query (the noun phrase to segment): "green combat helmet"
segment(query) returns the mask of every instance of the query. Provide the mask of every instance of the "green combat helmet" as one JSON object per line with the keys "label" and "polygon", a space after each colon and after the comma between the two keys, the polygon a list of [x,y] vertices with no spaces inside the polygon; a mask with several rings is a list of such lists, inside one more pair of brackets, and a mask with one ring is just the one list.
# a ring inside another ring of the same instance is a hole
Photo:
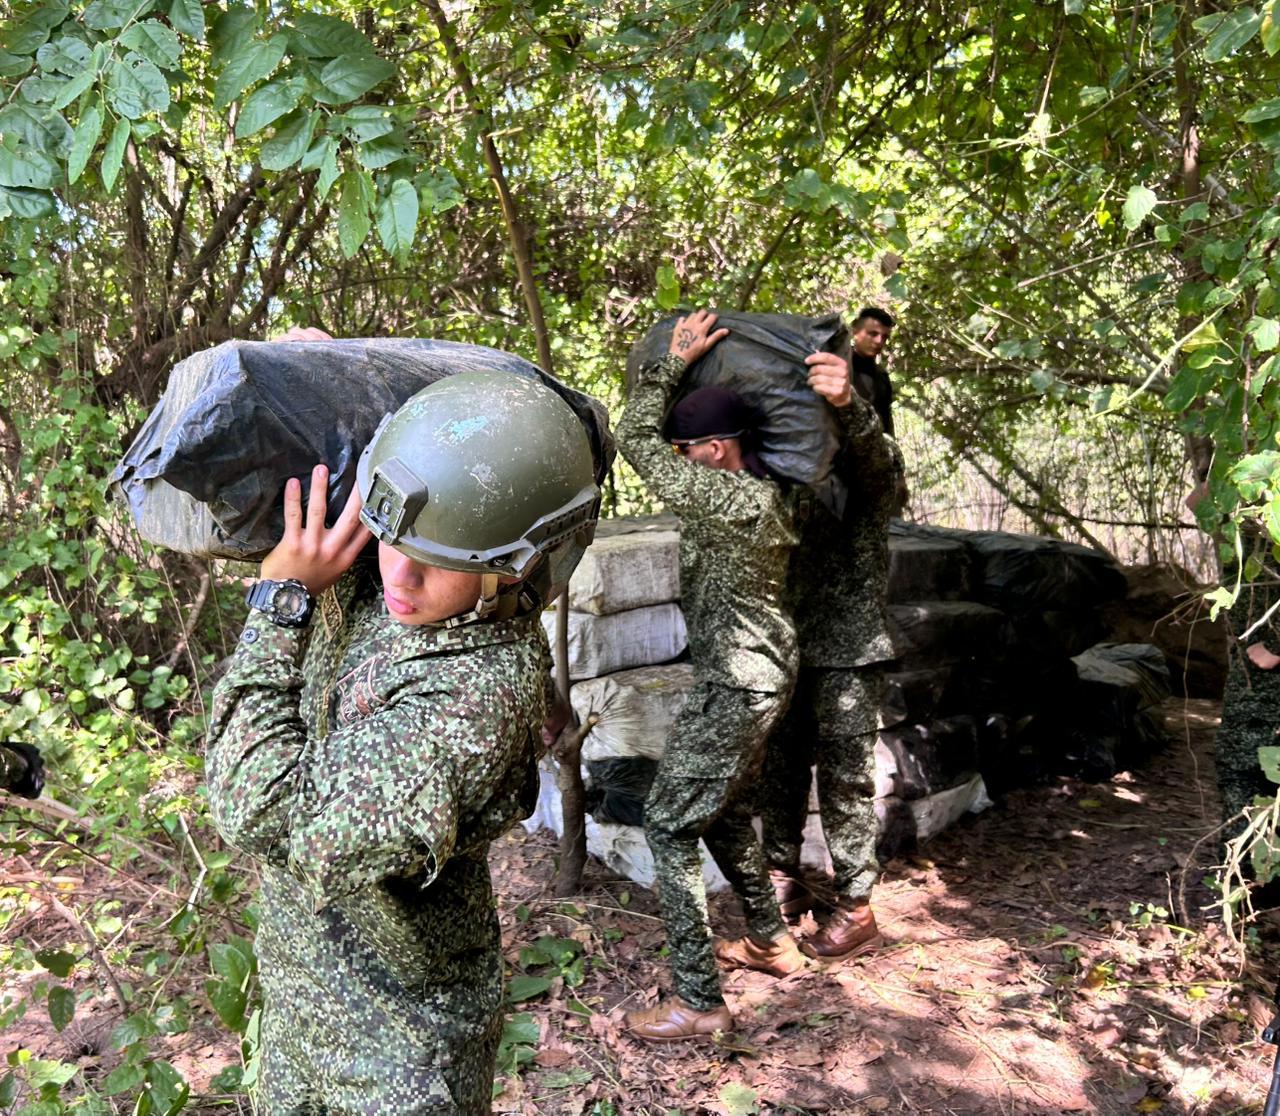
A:
{"label": "green combat helmet", "polygon": [[360,519],[379,540],[423,564],[485,575],[481,601],[461,622],[491,614],[497,607],[499,576],[523,579],[544,559],[532,586],[543,604],[564,586],[593,535],[601,503],[588,436],[575,412],[551,389],[535,379],[496,369],[460,372],[431,384],[383,419],[358,461],[357,481],[363,502]]}

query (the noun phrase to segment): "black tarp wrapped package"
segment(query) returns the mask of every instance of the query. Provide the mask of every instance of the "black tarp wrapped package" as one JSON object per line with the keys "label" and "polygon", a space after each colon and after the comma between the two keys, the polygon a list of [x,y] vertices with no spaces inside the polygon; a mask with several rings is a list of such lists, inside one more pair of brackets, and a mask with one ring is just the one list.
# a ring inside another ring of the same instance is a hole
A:
{"label": "black tarp wrapped package", "polygon": [[[811,318],[781,314],[717,311],[716,328],[725,327],[731,332],[689,369],[672,404],[696,388],[715,385],[734,389],[754,406],[762,417],[758,450],[761,461],[776,475],[810,486],[821,501],[835,513],[842,515],[849,485],[836,466],[841,433],[833,409],[809,387],[805,358],[818,350],[849,356],[849,332],[839,315]],[[632,384],[641,365],[660,359],[668,350],[676,317],[660,320],[631,349],[627,364],[627,383]]]}
{"label": "black tarp wrapped package", "polygon": [[895,521],[889,530],[894,537],[947,539],[961,542],[970,553],[975,597],[985,603],[1011,612],[1056,610],[1065,611],[1097,607],[1124,596],[1126,584],[1122,570],[1108,554],[1080,545],[1047,538],[994,531],[972,531]]}
{"label": "black tarp wrapped package", "polygon": [[519,356],[482,346],[426,339],[348,339],[310,342],[229,342],[191,356],[174,367],[165,392],[110,479],[115,492],[127,502],[142,538],[173,550],[201,557],[257,560],[268,552],[283,534],[283,487],[291,476],[306,479],[317,462],[330,468],[328,521],[336,520],[355,482],[357,459],[382,419],[423,388],[456,372],[496,368],[544,382],[564,398],[583,423],[590,439],[598,484],[604,481],[615,453],[606,410],[596,399],[569,388]]}
{"label": "black tarp wrapped package", "polygon": [[610,757],[588,761],[586,765],[589,783],[585,790],[585,809],[597,822],[639,826],[643,824],[645,801],[655,776],[658,764],[654,759],[640,755]]}

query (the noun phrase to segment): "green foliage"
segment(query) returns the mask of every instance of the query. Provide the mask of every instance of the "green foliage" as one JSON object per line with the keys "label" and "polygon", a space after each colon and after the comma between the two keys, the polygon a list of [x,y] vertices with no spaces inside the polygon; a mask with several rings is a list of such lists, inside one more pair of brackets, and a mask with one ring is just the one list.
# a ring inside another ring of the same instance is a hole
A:
{"label": "green foliage", "polygon": [[493,1091],[495,1097],[501,1094],[505,1087],[503,1079],[518,1076],[522,1068],[533,1061],[540,1036],[539,1025],[531,1013],[521,1012],[508,1016],[504,1023],[496,1060],[496,1072]]}
{"label": "green foliage", "polygon": [[[82,1077],[76,1065],[15,1054],[2,1089],[28,1112],[108,1112],[100,1097],[131,1096],[134,1112],[177,1113],[188,1103],[190,1087],[158,1050],[167,1036],[187,1031],[194,1010],[179,973],[202,959],[208,915],[239,921],[245,882],[227,871],[232,859],[217,848],[194,783],[206,676],[221,634],[193,617],[185,654],[171,653],[191,613],[179,600],[194,572],[138,546],[105,496],[103,482],[130,414],[112,414],[90,398],[73,370],[50,376],[42,389],[32,377],[57,339],[28,334],[22,352],[34,356],[31,374],[6,386],[37,398],[33,420],[22,428],[21,455],[5,478],[4,531],[0,536],[0,628],[8,651],[0,667],[0,735],[37,743],[48,762],[47,793],[68,804],[80,821],[20,841],[21,821],[9,814],[0,835],[52,879],[103,864],[113,873],[153,875],[156,895],[173,895],[174,909],[123,904],[109,887],[82,906],[76,895],[65,896],[86,936],[36,948],[8,935],[0,959],[12,987],[25,988],[25,998],[4,1005],[0,1017],[15,1018],[32,1007],[43,1008],[55,1032],[73,1025],[83,1002],[106,994],[95,982],[106,965],[129,976],[115,985],[127,1010],[109,1035],[110,1054],[100,1076]],[[245,939],[232,938],[209,950],[239,951],[239,987],[246,1000],[256,994],[252,951]],[[11,925],[26,907],[23,888],[0,888],[0,926]],[[40,302],[42,286],[37,281],[20,288],[19,308]],[[19,404],[12,396],[0,400],[0,415]]]}
{"label": "green foliage", "polygon": [[[202,114],[201,129],[233,109],[236,139],[258,138],[271,125],[274,131],[244,152],[266,171],[281,173],[299,166],[315,141],[326,141],[334,165],[381,170],[376,188],[383,200],[396,195],[395,212],[405,218],[404,186],[412,167],[395,165],[409,156],[406,133],[398,117],[380,137],[361,137],[345,129],[342,111],[396,74],[395,66],[378,55],[372,42],[344,19],[305,11],[286,25],[275,15],[233,4],[213,15],[212,34],[206,38],[205,6],[188,0],[175,0],[165,12],[154,2],[94,3],[36,3],[5,35],[0,67],[22,97],[0,109],[0,221],[51,216],[55,197],[74,208],[83,196],[69,189],[96,170],[96,184],[107,194],[114,192],[130,142],[173,151],[193,113]],[[373,199],[346,195],[345,220],[344,250],[353,255],[370,229],[360,218]],[[392,254],[404,257],[414,229],[408,218],[398,221]],[[361,228],[360,243],[349,240]],[[192,82],[192,72],[206,79]]]}
{"label": "green foliage", "polygon": [[[0,732],[39,741],[50,760],[51,790],[86,819],[46,833],[6,821],[4,843],[48,874],[99,860],[174,897],[164,912],[97,898],[76,912],[125,977],[118,1006],[86,941],[6,942],[0,960],[22,983],[22,996],[0,1007],[0,1022],[37,1010],[65,1029],[93,998],[120,1016],[114,1061],[93,1081],[38,1059],[14,1062],[0,1085],[4,1103],[92,1106],[98,1094],[154,1112],[188,1103],[159,1043],[196,1016],[237,1039],[242,1061],[217,1077],[216,1088],[242,1091],[255,1080],[259,1020],[248,875],[211,833],[198,783],[205,696],[236,614],[235,592],[196,564],[142,547],[103,493],[115,459],[159,394],[174,360],[223,340],[313,323],[340,335],[434,336],[537,352],[481,135],[488,135],[515,196],[517,236],[531,258],[558,375],[618,408],[626,347],[659,315],[693,303],[818,314],[874,301],[903,311],[895,359],[913,493],[958,508],[973,502],[963,471],[980,469],[1033,528],[1114,546],[1098,520],[1145,523],[1149,557],[1167,523],[1186,540],[1184,438],[1213,440],[1210,493],[1196,517],[1236,554],[1242,524],[1280,536],[1280,311],[1274,253],[1280,121],[1277,5],[1238,6],[1200,18],[1180,5],[892,3],[869,12],[829,5],[651,3],[641,6],[502,0],[448,7],[461,57],[450,59],[426,5],[201,3],[197,0],[23,3],[0,34],[0,363],[0,635]],[[514,1004],[581,981],[586,959],[575,943],[546,937],[524,948],[509,990]],[[604,493],[608,513],[650,510],[649,495],[621,464]],[[531,1019],[511,1018],[500,1055],[506,1075],[532,1059]],[[1197,122],[1199,177],[1183,176],[1183,119]],[[15,926],[26,892],[0,892],[0,926]],[[1230,578],[1215,600],[1229,608],[1237,584]]]}
{"label": "green foliage", "polygon": [[567,988],[575,988],[581,985],[585,977],[587,958],[581,944],[575,940],[559,938],[543,935],[531,944],[520,948],[519,965],[520,970],[509,979],[507,987],[507,998],[510,1003],[517,1003],[534,998],[549,990],[558,977]]}

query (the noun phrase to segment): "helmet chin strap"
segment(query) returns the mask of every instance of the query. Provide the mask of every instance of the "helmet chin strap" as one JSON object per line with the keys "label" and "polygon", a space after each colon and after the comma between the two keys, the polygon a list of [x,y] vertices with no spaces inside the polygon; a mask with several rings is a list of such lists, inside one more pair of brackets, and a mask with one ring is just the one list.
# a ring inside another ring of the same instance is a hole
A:
{"label": "helmet chin strap", "polygon": [[499,575],[492,573],[485,573],[481,575],[481,593],[475,605],[470,611],[450,618],[444,621],[442,627],[453,628],[485,619],[497,611],[500,603],[499,584]]}

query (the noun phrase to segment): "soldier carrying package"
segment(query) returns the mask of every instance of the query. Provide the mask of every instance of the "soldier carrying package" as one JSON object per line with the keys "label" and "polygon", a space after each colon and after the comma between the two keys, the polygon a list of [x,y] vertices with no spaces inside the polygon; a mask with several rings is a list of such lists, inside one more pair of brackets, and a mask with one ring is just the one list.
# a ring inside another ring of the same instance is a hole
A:
{"label": "soldier carrying package", "polygon": [[[264,999],[258,1111],[273,1116],[489,1113],[503,998],[499,931],[486,857],[489,842],[530,812],[537,792],[536,759],[549,681],[548,650],[538,617],[547,585],[565,580],[593,534],[607,460],[570,404],[540,376],[514,375],[500,364],[440,377],[386,417],[352,467],[356,484],[330,527],[330,469],[316,465],[307,495],[296,477],[284,486],[282,534],[247,597],[249,616],[227,671],[215,690],[206,761],[210,811],[224,839],[262,865],[261,917],[256,941]],[[588,403],[607,436],[603,409]]]}
{"label": "soldier carrying package", "polygon": [[[632,1035],[652,1042],[696,1038],[731,1029],[735,1022],[721,994],[717,965],[752,968],[781,978],[806,964],[780,918],[745,795],[759,773],[768,734],[786,708],[799,662],[794,622],[783,600],[789,557],[797,538],[784,489],[765,461],[769,446],[759,412],[743,394],[723,385],[706,384],[682,396],[666,415],[689,367],[733,332],[714,328],[717,316],[701,311],[676,321],[665,356],[640,362],[618,436],[628,460],[668,509],[681,516],[680,577],[695,683],[670,732],[644,811],[645,835],[653,853],[673,972],[674,996],[626,1018]],[[712,943],[698,845],[700,837],[741,898],[750,933],[740,940]],[[820,406],[832,368],[841,370],[843,391],[849,390],[844,361],[831,352],[800,353],[798,388]]]}

